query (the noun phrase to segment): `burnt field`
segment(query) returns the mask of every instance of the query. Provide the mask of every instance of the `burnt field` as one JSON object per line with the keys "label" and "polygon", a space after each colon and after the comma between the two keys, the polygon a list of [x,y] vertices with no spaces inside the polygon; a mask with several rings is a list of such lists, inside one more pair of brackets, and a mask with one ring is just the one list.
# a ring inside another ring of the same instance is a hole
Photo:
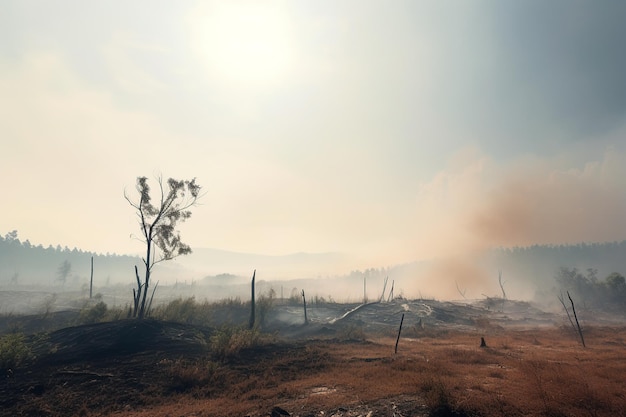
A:
{"label": "burnt field", "polygon": [[[247,330],[249,311],[243,303],[204,304],[182,299],[173,307],[154,310],[154,319],[134,320],[101,318],[105,322],[77,325],[79,312],[27,317],[5,316],[2,323],[2,381],[0,385],[0,415],[16,416],[408,416],[626,416],[626,325],[584,309],[579,312],[586,344],[585,348],[564,315],[547,313],[528,303],[488,299],[472,303],[452,303],[429,300],[395,300],[389,303],[355,304],[324,303],[308,306],[306,325],[302,306],[278,303],[265,306],[258,328]],[[397,339],[399,324],[404,314],[401,338]],[[482,337],[487,345],[480,347]]]}

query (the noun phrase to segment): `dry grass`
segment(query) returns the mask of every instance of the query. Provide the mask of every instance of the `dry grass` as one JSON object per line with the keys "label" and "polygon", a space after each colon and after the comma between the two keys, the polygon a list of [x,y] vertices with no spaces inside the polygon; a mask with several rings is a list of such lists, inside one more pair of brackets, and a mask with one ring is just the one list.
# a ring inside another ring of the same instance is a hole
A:
{"label": "dry grass", "polygon": [[[183,384],[193,388],[162,404],[136,411],[128,410],[115,415],[138,416],[263,416],[277,404],[296,416],[320,415],[320,411],[343,410],[362,404],[380,404],[403,398],[415,398],[415,413],[402,415],[422,415],[424,404],[432,409],[444,406],[460,415],[493,416],[626,416],[626,357],[625,352],[626,328],[589,328],[587,332],[589,347],[584,349],[557,329],[547,329],[528,331],[499,331],[486,337],[488,348],[479,348],[480,334],[448,332],[444,335],[401,340],[398,355],[393,354],[394,339],[388,338],[359,342],[316,341],[294,350],[280,349],[273,354],[259,354],[257,366],[250,367],[246,360],[220,368],[213,364],[206,369],[197,364],[189,364],[177,371],[179,380],[194,379]],[[381,411],[378,415],[392,415]]]}

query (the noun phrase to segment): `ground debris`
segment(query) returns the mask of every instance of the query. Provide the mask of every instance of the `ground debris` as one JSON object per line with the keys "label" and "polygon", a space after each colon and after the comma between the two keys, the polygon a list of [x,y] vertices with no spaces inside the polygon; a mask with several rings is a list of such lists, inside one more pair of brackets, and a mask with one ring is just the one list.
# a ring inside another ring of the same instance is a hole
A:
{"label": "ground debris", "polygon": [[[401,396],[393,399],[383,399],[373,402],[341,406],[329,409],[322,409],[292,410],[292,414],[285,414],[293,417],[410,417],[425,417],[429,415],[429,409],[417,399],[406,396]],[[270,417],[282,417],[282,415],[272,413]]]}

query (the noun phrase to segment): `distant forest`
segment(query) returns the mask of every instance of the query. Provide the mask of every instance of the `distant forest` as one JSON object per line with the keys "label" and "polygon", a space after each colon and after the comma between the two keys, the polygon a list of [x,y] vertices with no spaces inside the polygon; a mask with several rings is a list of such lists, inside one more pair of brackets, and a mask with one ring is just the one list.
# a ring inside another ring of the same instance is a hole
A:
{"label": "distant forest", "polygon": [[134,278],[134,266],[142,263],[141,258],[134,256],[86,252],[80,249],[49,245],[47,248],[40,245],[33,245],[27,240],[21,242],[15,230],[0,237],[0,285],[38,285],[75,288],[88,284],[91,272],[91,258],[94,258],[94,274],[100,286],[123,282],[131,282]]}
{"label": "distant forest", "polygon": [[561,268],[575,268],[582,271],[594,270],[598,279],[603,280],[614,272],[626,274],[626,240],[619,242],[595,243],[582,243],[575,245],[535,245],[527,247],[520,247],[493,249],[490,253],[488,261],[503,271],[510,271],[516,275],[536,284],[540,288],[547,288],[553,286]]}
{"label": "distant forest", "polygon": [[[132,284],[134,280],[134,266],[143,263],[139,257],[126,255],[93,253],[74,248],[33,245],[27,240],[21,242],[16,231],[12,231],[4,236],[0,236],[0,286],[19,286],[38,285],[73,288],[79,288],[89,283],[91,257],[94,257],[94,285],[105,286],[111,284]],[[547,291],[558,287],[558,280],[562,273],[562,268],[576,269],[586,276],[593,276],[602,282],[613,273],[626,274],[626,240],[621,242],[599,243],[583,243],[575,245],[537,245],[526,247],[500,248],[490,250],[476,261],[489,270],[493,269],[495,282],[499,269],[510,286],[520,282],[531,284],[539,291]],[[340,278],[369,279],[382,281],[385,277],[409,276],[419,278],[427,268],[429,260],[399,265],[355,271]],[[453,280],[460,277],[449,277]]]}

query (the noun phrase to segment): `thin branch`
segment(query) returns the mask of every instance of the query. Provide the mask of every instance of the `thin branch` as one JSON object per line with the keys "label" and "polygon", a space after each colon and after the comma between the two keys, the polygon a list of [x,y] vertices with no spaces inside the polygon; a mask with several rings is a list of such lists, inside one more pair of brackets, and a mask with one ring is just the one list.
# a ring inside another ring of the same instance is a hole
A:
{"label": "thin branch", "polygon": [[562,292],[561,293],[558,297],[557,297],[563,306],[566,313],[569,321],[575,332],[576,330],[576,329],[570,314],[565,304],[564,299]]}
{"label": "thin branch", "polygon": [[467,299],[466,298],[465,294],[467,289],[464,289],[462,292],[459,286],[457,281],[455,279],[455,283],[457,290],[459,293],[463,298],[463,299]]}
{"label": "thin branch", "polygon": [[576,323],[583,347],[586,347],[581,327],[579,323],[575,309],[574,303],[568,291],[567,294],[572,306],[572,309]]}

